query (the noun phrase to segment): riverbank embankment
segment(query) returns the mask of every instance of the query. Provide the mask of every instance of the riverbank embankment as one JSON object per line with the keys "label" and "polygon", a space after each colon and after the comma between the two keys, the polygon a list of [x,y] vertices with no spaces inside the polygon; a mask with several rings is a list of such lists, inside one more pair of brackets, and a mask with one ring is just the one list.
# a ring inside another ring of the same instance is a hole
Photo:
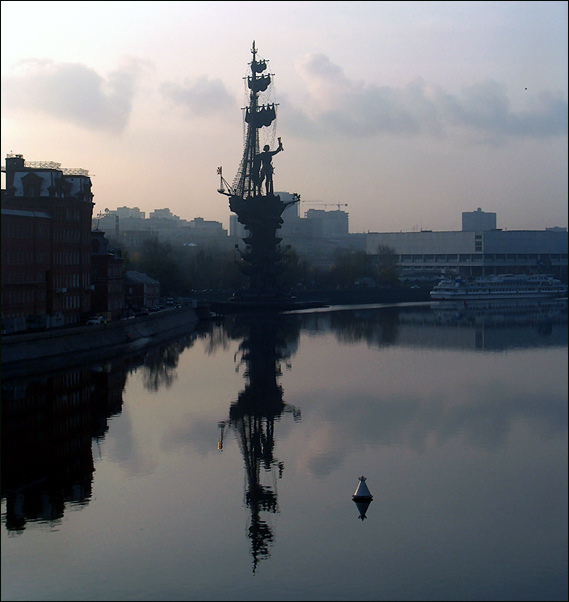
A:
{"label": "riverbank embankment", "polygon": [[63,328],[23,334],[3,335],[1,343],[1,370],[2,378],[9,378],[52,371],[63,368],[68,368],[110,359],[143,351],[145,349],[192,332],[199,320],[195,310],[191,307],[174,308],[135,318],[120,320],[106,324]]}
{"label": "riverbank embankment", "polygon": [[[410,303],[430,301],[430,286],[420,287],[421,288],[398,287],[363,289],[345,289],[297,291],[284,295],[283,299],[290,304],[320,306],[329,306],[355,304],[393,303]],[[210,304],[212,308],[228,306],[233,293],[226,291],[203,291],[193,293],[199,302]]]}

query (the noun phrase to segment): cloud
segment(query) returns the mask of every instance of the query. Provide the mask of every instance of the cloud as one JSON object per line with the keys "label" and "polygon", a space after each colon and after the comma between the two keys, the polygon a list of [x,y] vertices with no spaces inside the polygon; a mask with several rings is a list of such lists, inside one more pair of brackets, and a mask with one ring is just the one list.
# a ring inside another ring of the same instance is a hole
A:
{"label": "cloud", "polygon": [[[287,97],[279,99],[279,111],[286,111],[287,117],[284,127],[294,135],[315,140],[337,135],[360,138],[384,135],[412,137],[425,136],[432,137],[465,134],[474,141],[495,144],[514,138],[540,139],[566,136],[568,125],[568,104],[563,92],[546,91],[536,95],[526,92],[527,103],[523,110],[513,109],[504,84],[491,80],[465,88],[457,95],[436,86],[431,86],[419,78],[402,87],[381,86],[348,78],[341,67],[333,63],[323,54],[313,54],[305,57],[298,67],[307,96],[301,107],[293,105]],[[105,77],[92,68],[76,63],[57,63],[49,59],[29,59],[19,63],[12,73],[2,77],[2,104],[5,116],[23,111],[34,112],[78,125],[83,128],[121,133],[128,126],[140,77],[148,63],[131,58]],[[208,118],[226,114],[233,120],[237,102],[221,80],[203,75],[183,82],[164,81],[158,88],[164,100],[182,109],[186,117]]]}
{"label": "cloud", "polygon": [[75,63],[57,63],[48,59],[29,59],[18,63],[14,75],[2,76],[2,103],[4,111],[28,111],[40,113],[90,129],[102,129],[117,133],[122,132],[129,122],[137,80],[144,65],[141,61],[130,59],[120,68],[110,73],[106,79],[87,66]]}
{"label": "cloud", "polygon": [[[318,427],[310,432],[310,440],[297,455],[297,464],[315,476],[326,476],[344,463],[351,454],[368,446],[372,448],[399,446],[420,455],[432,447],[441,448],[459,437],[464,445],[483,450],[499,450],[508,445],[508,435],[520,424],[527,422],[535,435],[544,441],[565,437],[567,430],[567,404],[560,398],[543,399],[537,391],[519,392],[517,385],[499,384],[491,380],[484,386],[485,392],[480,394],[480,383],[473,381],[456,393],[446,394],[436,390],[425,392],[421,397],[395,394],[375,396],[363,390],[353,391],[349,397],[341,388],[335,391],[313,389],[310,393],[311,405],[302,409],[310,413]],[[358,398],[357,408],[351,401]]]}
{"label": "cloud", "polygon": [[462,97],[458,98],[439,90],[435,100],[446,123],[452,126],[468,128],[480,133],[493,135],[499,137],[525,137],[536,138],[559,137],[567,134],[567,101],[562,98],[560,93],[545,92],[536,97],[530,97],[528,102],[529,108],[523,111],[513,112],[507,97],[505,86],[490,80],[484,83],[472,86],[463,90]]}
{"label": "cloud", "polygon": [[189,116],[212,116],[235,108],[236,104],[234,99],[224,86],[220,79],[209,79],[206,75],[193,79],[186,78],[182,84],[167,82],[161,84],[160,91],[167,100],[185,110]]}
{"label": "cloud", "polygon": [[177,420],[176,424],[169,427],[162,437],[160,445],[161,449],[169,453],[174,453],[181,452],[188,456],[196,453],[203,457],[217,449],[215,442],[220,438],[220,432],[216,420],[204,418],[196,418],[194,415],[188,414]]}
{"label": "cloud", "polygon": [[296,133],[320,131],[320,135],[337,133],[359,137],[387,134],[411,136],[440,136],[459,131],[466,132],[482,141],[502,141],[507,138],[542,138],[566,136],[568,124],[567,116],[568,106],[561,93],[545,92],[536,97],[528,95],[527,110],[513,111],[504,85],[491,80],[464,89],[460,95],[454,95],[436,86],[429,86],[420,78],[401,88],[374,85],[350,80],[341,69],[321,53],[306,56],[297,69],[305,84],[308,96],[307,109],[294,111],[291,115],[298,126],[293,126]]}

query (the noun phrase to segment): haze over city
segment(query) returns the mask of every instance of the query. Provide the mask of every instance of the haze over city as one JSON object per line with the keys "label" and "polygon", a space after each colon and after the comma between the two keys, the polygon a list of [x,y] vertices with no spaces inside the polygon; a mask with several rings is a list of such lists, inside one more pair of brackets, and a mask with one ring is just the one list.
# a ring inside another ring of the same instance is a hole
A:
{"label": "haze over city", "polygon": [[229,224],[228,198],[218,194],[218,165],[231,183],[242,155],[242,108],[246,104],[244,82],[253,42],[274,73],[277,129],[285,150],[274,158],[276,190],[301,194],[301,210],[348,205],[350,232],[431,230],[460,230],[462,211],[495,211],[499,229],[537,229],[567,225],[568,171],[568,3],[560,2],[28,2],[1,2],[2,94],[1,145],[2,163],[8,153],[22,154],[27,161],[52,161],[89,170],[93,184],[95,213],[128,205],[148,212],[166,207],[185,220],[200,217]]}

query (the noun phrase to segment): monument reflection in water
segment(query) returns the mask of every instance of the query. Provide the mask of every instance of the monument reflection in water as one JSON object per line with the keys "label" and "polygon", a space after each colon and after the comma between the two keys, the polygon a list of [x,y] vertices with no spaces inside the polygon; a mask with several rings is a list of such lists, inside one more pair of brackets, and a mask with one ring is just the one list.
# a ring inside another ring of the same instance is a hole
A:
{"label": "monument reflection in water", "polygon": [[236,361],[244,366],[244,377],[247,382],[244,390],[240,392],[236,401],[231,404],[228,419],[219,423],[221,431],[218,449],[222,450],[225,430],[229,428],[235,431],[244,460],[247,488],[245,495],[245,502],[251,513],[248,534],[251,541],[251,552],[253,560],[253,573],[261,559],[270,556],[269,547],[275,536],[261,513],[278,513],[278,506],[275,475],[282,479],[285,464],[274,457],[275,433],[275,423],[285,413],[291,414],[294,421],[301,420],[301,410],[284,403],[283,390],[277,379],[282,374],[281,367],[288,362],[292,353],[292,346],[296,347],[300,330],[294,316],[283,316],[271,311],[262,311],[257,314],[236,316],[231,325],[237,329],[235,334],[243,338]]}

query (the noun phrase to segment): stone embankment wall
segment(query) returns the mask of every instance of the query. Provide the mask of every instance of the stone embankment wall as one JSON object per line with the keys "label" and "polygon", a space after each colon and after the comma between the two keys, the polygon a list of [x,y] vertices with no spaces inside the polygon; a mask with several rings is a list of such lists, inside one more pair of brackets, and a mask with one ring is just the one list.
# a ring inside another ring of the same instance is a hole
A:
{"label": "stone embankment wall", "polygon": [[34,333],[3,335],[1,343],[1,363],[2,377],[10,377],[77,366],[141,351],[146,348],[192,332],[199,320],[196,313],[191,306],[163,311],[137,318],[116,321],[106,324],[57,329]]}

